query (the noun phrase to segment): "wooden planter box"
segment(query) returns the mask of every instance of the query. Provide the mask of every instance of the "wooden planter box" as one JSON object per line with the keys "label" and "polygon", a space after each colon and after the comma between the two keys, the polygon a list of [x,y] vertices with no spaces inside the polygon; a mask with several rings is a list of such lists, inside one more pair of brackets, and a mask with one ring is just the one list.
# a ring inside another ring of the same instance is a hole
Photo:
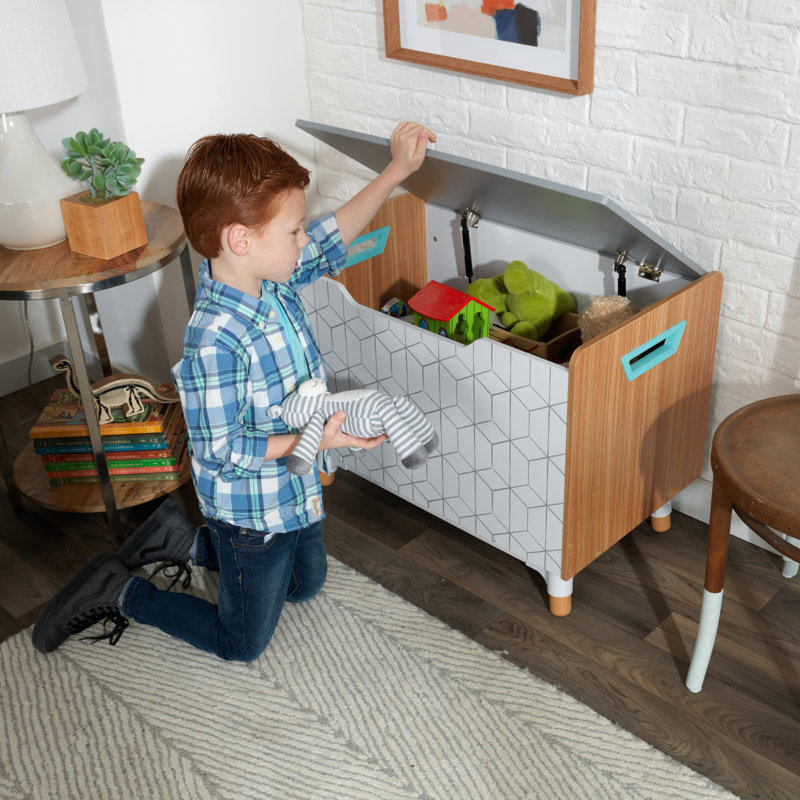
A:
{"label": "wooden planter box", "polygon": [[97,203],[81,202],[88,192],[82,192],[60,200],[62,215],[70,249],[74,252],[105,260],[111,259],[147,244],[147,234],[138,193],[132,192],[125,196]]}

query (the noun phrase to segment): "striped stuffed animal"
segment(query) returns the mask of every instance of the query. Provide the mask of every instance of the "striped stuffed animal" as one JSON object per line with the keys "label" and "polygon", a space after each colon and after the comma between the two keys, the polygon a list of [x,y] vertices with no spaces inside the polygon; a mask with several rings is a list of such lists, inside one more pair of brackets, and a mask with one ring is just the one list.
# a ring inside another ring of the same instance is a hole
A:
{"label": "striped stuffed animal", "polygon": [[318,377],[303,382],[295,392],[286,397],[280,406],[270,406],[268,413],[271,418],[281,418],[288,426],[303,431],[300,440],[288,459],[288,470],[294,474],[301,475],[310,472],[315,462],[325,422],[336,411],[345,410],[346,418],[340,427],[343,432],[362,438],[369,438],[385,434],[394,447],[401,462],[408,469],[419,467],[438,446],[439,438],[418,407],[405,397],[393,397],[374,389],[357,389],[334,394],[328,392],[326,382]]}

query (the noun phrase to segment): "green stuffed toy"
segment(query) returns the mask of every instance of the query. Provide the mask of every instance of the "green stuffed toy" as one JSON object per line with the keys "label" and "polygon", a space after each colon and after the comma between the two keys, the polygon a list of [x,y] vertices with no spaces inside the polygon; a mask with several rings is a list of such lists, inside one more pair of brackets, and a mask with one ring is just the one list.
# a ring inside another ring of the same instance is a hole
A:
{"label": "green stuffed toy", "polygon": [[572,296],[556,284],[530,268],[523,262],[516,260],[509,263],[502,275],[473,281],[467,289],[467,293],[479,300],[495,308],[502,325],[512,333],[536,340],[540,339],[555,319],[565,313],[576,310],[576,303]]}

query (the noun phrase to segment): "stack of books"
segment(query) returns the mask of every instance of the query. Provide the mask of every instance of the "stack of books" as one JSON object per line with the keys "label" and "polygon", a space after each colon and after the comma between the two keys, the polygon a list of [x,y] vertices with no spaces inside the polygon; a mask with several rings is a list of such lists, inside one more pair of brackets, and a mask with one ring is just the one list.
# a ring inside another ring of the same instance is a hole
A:
{"label": "stack of books", "polygon": [[[180,403],[165,403],[143,399],[144,411],[127,418],[121,409],[113,409],[113,421],[99,426],[111,481],[116,482],[171,480],[177,478],[187,457],[186,434]],[[56,389],[30,431],[30,438],[46,469],[50,485],[54,487],[66,485],[99,482],[83,407],[79,399],[66,389]],[[169,383],[157,388],[162,395],[175,390]]]}

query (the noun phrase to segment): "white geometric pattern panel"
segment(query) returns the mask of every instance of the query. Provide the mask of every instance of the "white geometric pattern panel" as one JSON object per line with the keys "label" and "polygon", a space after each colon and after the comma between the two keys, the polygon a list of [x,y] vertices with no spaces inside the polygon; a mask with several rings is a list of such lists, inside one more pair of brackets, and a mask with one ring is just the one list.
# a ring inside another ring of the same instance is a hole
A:
{"label": "white geometric pattern panel", "polygon": [[377,388],[388,394],[409,396],[423,411],[440,437],[440,449],[421,467],[410,472],[398,463],[392,447],[382,447],[357,455],[339,451],[342,466],[519,559],[538,572],[560,572],[563,525],[568,377],[567,369],[484,338],[466,346],[355,303],[341,284],[324,278],[304,290],[302,297],[325,360],[330,391],[335,392],[353,388]]}

